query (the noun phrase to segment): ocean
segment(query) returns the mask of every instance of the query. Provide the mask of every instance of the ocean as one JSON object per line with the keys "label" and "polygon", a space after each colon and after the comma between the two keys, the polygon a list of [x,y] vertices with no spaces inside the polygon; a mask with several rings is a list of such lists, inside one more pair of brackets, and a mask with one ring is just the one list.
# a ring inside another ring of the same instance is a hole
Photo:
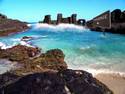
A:
{"label": "ocean", "polygon": [[[99,32],[90,31],[90,30],[83,27],[73,25],[63,24],[56,26],[49,25],[45,24],[30,24],[31,28],[25,32],[23,32],[5,37],[0,37],[0,44],[3,48],[7,48],[13,46],[17,44],[30,45],[36,46],[42,49],[40,50],[43,52],[44,52],[48,50],[53,49],[59,48],[60,49],[64,52],[65,56],[65,61],[67,62],[68,66],[68,68],[72,69],[76,69],[85,70],[94,74],[102,72],[121,73],[125,73],[125,35],[121,35],[117,34],[106,33],[104,37],[103,33]],[[0,63],[0,71],[3,72],[4,72],[12,67],[13,66],[9,66],[10,63],[5,64],[1,62]],[[26,43],[22,42],[21,39],[21,38],[25,36],[28,36],[33,37],[33,40],[30,40]]]}

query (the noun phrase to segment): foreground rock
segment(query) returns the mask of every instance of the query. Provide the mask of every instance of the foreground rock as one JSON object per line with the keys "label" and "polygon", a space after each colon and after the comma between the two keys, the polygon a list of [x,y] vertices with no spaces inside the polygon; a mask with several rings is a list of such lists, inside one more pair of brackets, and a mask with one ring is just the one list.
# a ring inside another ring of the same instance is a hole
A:
{"label": "foreground rock", "polygon": [[54,49],[50,50],[45,53],[40,53],[40,51],[38,48],[34,48],[20,45],[18,45],[11,48],[3,50],[4,49],[0,49],[0,58],[2,58],[7,59],[11,61],[15,61],[21,66],[1,75],[0,76],[0,94],[113,94],[106,86],[93,77],[90,73],[83,71],[79,70],[75,70],[67,69],[67,65],[64,60],[65,56],[63,52],[62,51],[58,49]]}
{"label": "foreground rock", "polygon": [[92,75],[84,71],[76,70],[70,70],[68,69],[63,71],[57,72],[50,72],[38,73],[27,75],[23,77],[19,77],[15,75],[11,74],[5,75],[4,74],[0,76],[0,82],[1,86],[0,90],[0,94],[113,94],[107,87],[100,82],[94,78],[93,79]]}
{"label": "foreground rock", "polygon": [[0,57],[1,58],[9,59],[11,61],[16,61],[21,62],[25,60],[33,57],[40,53],[40,51],[36,46],[36,48],[24,46],[22,45],[18,45],[14,46],[12,48],[4,49],[0,49],[0,54],[1,52]]}
{"label": "foreground rock", "polygon": [[51,70],[52,71],[64,70],[67,69],[67,65],[64,60],[65,55],[63,53],[61,50],[57,49],[50,50],[45,53],[41,53],[39,48],[35,47],[36,48],[30,47],[29,47],[21,45],[18,45],[11,48],[7,49],[3,50],[5,49],[0,49],[0,54],[1,52],[0,57],[2,59],[7,59],[11,61],[16,61],[20,67],[20,68],[14,70],[10,70],[12,71],[16,74],[20,75],[31,74],[29,73],[43,72]]}
{"label": "foreground rock", "polygon": [[0,15],[0,36],[6,36],[12,34],[14,34],[18,32],[21,32],[28,29],[29,28],[25,22],[22,22],[18,20],[15,20],[7,18],[5,15],[1,14]]}

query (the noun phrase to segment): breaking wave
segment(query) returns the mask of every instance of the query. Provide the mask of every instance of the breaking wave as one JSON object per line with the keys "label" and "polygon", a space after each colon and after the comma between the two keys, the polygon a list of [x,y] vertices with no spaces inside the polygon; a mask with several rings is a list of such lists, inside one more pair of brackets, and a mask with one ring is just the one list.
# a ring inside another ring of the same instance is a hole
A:
{"label": "breaking wave", "polygon": [[35,29],[45,29],[49,31],[84,31],[88,30],[88,29],[82,26],[80,26],[72,24],[64,24],[54,25],[44,24],[36,23],[38,24],[34,24],[33,27]]}

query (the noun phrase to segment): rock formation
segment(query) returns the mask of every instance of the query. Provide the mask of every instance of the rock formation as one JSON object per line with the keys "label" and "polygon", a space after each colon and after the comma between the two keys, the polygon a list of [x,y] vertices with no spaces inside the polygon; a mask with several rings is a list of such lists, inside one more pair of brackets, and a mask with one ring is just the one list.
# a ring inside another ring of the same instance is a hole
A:
{"label": "rock formation", "polygon": [[[39,21],[39,23],[45,23],[50,24],[57,25],[61,23],[71,24],[75,24],[85,26],[86,21],[84,20],[86,19],[81,19],[77,20],[77,14],[73,14],[69,17],[63,18],[63,14],[59,13],[58,15],[57,13],[57,20],[51,20],[51,15],[47,15],[45,16],[43,21]],[[81,24],[81,22],[82,22],[82,23]]]}
{"label": "rock formation", "polygon": [[45,17],[43,21],[43,23],[51,24],[51,15],[45,15]]}
{"label": "rock formation", "polygon": [[33,57],[40,53],[40,51],[36,46],[36,48],[24,46],[22,45],[17,45],[11,48],[5,49],[0,49],[0,54],[1,52],[0,57],[1,58],[2,58],[5,59],[3,58],[13,61],[17,61],[21,62],[25,60],[26,59],[32,58]]}
{"label": "rock formation", "polygon": [[92,75],[84,71],[76,70],[72,70],[68,69],[63,71],[57,72],[49,72],[37,73],[28,75],[21,77],[15,75],[10,73],[4,74],[0,76],[0,86],[1,84],[0,90],[0,94],[113,94],[107,87],[100,82],[94,78],[93,79]]}
{"label": "rock formation", "polygon": [[57,24],[63,23],[62,22],[62,18],[63,18],[62,14],[57,14]]}
{"label": "rock formation", "polygon": [[[96,23],[93,19],[87,22],[87,24],[88,28],[89,28],[93,31],[97,31],[102,32],[103,31],[112,33],[125,34],[125,11],[122,12],[120,9],[115,9],[114,11],[110,12],[111,14],[111,16],[109,20],[105,19],[108,21],[106,23],[104,20],[105,23],[98,27],[99,26],[95,26]],[[110,24],[110,27],[107,28],[106,26],[104,27],[103,25],[105,24],[106,25]],[[96,17],[99,18],[99,17],[102,18],[105,16],[103,15],[99,16]],[[111,22],[110,20],[111,18]],[[100,21],[101,23],[101,20]],[[99,24],[99,21],[98,22]]]}
{"label": "rock formation", "polygon": [[79,19],[77,22],[78,26],[79,25],[85,26],[86,22],[85,19]]}
{"label": "rock formation", "polygon": [[72,14],[71,19],[72,17],[72,23],[75,24],[77,23],[77,14]]}
{"label": "rock formation", "polygon": [[4,50],[0,49],[0,54],[1,52],[0,57],[2,59],[7,59],[11,61],[16,61],[20,67],[21,68],[19,68],[15,70],[12,70],[17,74],[22,75],[26,73],[26,74],[31,73],[46,71],[51,70],[63,70],[67,69],[67,65],[64,60],[65,55],[63,53],[61,50],[57,49],[50,50],[45,53],[40,53],[40,49],[36,47],[36,48],[24,46],[22,45],[18,45],[11,48],[7,49]]}
{"label": "rock formation", "polygon": [[[18,45],[11,48],[4,50],[0,49],[0,58],[8,59],[12,61],[17,61],[17,62],[22,65],[20,67],[9,71],[5,73],[0,75],[0,94],[113,94],[105,85],[93,77],[90,73],[80,70],[75,70],[67,69],[67,65],[64,60],[65,55],[64,54],[61,50],[57,49],[53,49],[48,51],[45,53],[40,53],[41,52],[37,49],[39,48],[33,48],[20,45]],[[40,55],[36,55],[39,53]]]}
{"label": "rock formation", "polygon": [[18,20],[14,20],[7,18],[7,16],[0,14],[0,36],[6,36],[10,34],[12,34],[26,30],[29,28],[25,22],[22,22]]}

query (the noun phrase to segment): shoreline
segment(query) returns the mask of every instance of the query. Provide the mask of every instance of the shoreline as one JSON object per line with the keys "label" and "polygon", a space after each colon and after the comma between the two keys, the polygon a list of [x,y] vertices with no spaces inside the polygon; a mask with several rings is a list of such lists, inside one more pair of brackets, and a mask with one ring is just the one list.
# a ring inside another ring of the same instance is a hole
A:
{"label": "shoreline", "polygon": [[123,75],[121,75],[117,73],[100,73],[94,76],[94,77],[103,83],[111,90],[115,93],[113,94],[125,94],[125,76]]}

